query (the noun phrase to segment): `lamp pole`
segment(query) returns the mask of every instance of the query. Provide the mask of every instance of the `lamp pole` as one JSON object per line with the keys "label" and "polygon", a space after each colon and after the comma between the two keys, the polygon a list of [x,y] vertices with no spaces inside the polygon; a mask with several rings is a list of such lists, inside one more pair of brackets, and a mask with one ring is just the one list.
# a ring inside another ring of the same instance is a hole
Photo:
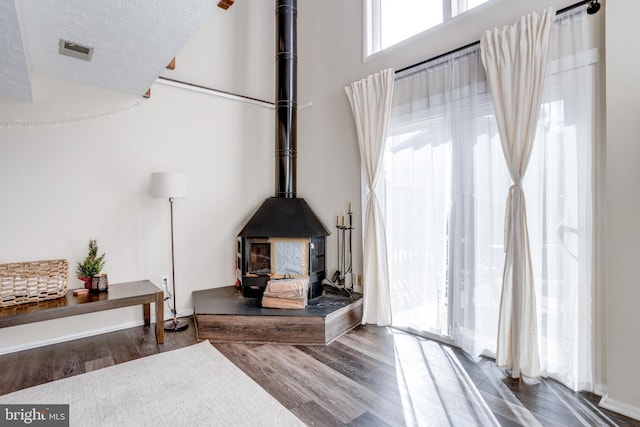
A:
{"label": "lamp pole", "polygon": [[171,247],[172,280],[173,306],[171,310],[173,316],[172,320],[166,321],[164,327],[165,331],[172,332],[182,331],[188,328],[188,322],[182,320],[178,320],[177,313],[175,279],[175,266],[174,243],[174,232],[173,211],[174,197],[169,197],[170,209]]}
{"label": "lamp pole", "polygon": [[[151,196],[155,198],[168,198],[170,205],[170,221],[171,243],[172,295],[173,305],[171,308],[172,319],[164,322],[164,330],[170,332],[182,331],[188,328],[188,322],[182,319],[178,319],[177,312],[175,274],[174,228],[173,205],[176,197],[186,197],[188,194],[188,182],[186,173],[174,172],[166,172],[162,173],[151,173]],[[160,319],[155,320],[160,322]]]}
{"label": "lamp pole", "polygon": [[172,288],[173,306],[171,310],[173,316],[172,320],[166,321],[164,327],[165,331],[172,332],[181,331],[188,328],[188,323],[182,320],[178,320],[177,313],[175,279],[175,266],[174,243],[174,233],[173,210],[174,197],[169,197],[170,208],[171,248],[172,279]]}

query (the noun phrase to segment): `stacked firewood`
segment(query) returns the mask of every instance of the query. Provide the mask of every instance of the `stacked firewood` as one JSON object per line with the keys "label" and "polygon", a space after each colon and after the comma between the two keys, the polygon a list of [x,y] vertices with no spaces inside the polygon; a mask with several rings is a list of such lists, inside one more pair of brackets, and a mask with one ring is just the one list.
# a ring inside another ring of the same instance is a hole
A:
{"label": "stacked firewood", "polygon": [[303,279],[290,279],[270,280],[268,283],[262,298],[262,306],[270,308],[302,309],[306,307],[308,299],[309,279],[304,277]]}

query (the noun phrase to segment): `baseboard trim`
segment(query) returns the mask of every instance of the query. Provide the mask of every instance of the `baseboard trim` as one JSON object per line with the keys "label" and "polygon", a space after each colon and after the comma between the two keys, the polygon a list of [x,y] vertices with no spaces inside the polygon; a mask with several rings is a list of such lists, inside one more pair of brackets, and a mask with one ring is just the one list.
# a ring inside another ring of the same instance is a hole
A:
{"label": "baseboard trim", "polygon": [[640,421],[640,408],[632,405],[609,398],[608,395],[604,395],[600,401],[599,406],[604,408],[635,419]]}
{"label": "baseboard trim", "polygon": [[607,395],[607,386],[602,384],[596,384],[594,387],[593,393],[601,397]]}
{"label": "baseboard trim", "polygon": [[[144,320],[140,320],[132,321],[109,326],[109,327],[94,329],[78,333],[65,335],[48,339],[31,342],[8,347],[0,348],[0,355],[7,354],[60,343],[102,334],[118,331],[144,325]],[[194,312],[193,308],[188,310],[178,312],[178,317],[186,317],[193,316]],[[169,320],[172,319],[171,313],[165,312],[165,320]],[[155,323],[155,317],[152,312],[150,323]]]}
{"label": "baseboard trim", "polygon": [[139,321],[133,321],[111,326],[104,328],[94,329],[74,334],[65,335],[58,337],[26,343],[11,347],[7,347],[0,349],[0,355],[21,351],[44,346],[65,342],[73,340],[107,333],[144,325],[144,320]]}

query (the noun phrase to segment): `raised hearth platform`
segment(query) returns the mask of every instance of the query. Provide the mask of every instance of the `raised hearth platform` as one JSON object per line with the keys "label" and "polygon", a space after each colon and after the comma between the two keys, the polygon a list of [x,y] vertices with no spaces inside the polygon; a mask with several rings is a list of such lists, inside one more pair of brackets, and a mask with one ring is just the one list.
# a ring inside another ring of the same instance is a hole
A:
{"label": "raised hearth platform", "polygon": [[352,298],[339,294],[328,293],[310,300],[306,309],[277,309],[261,307],[259,298],[244,298],[234,286],[192,292],[194,304],[197,337],[199,341],[207,339],[214,342],[273,343],[308,345],[326,345],[360,324],[363,312],[362,294],[353,294]]}

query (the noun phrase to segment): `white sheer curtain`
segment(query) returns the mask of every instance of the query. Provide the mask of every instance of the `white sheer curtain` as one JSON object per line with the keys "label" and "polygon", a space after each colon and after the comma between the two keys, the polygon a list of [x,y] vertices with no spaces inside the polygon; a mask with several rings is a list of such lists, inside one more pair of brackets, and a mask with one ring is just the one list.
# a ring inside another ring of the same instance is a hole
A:
{"label": "white sheer curtain", "polygon": [[490,99],[486,89],[486,77],[481,63],[479,46],[474,46],[397,75],[394,93],[394,103],[385,160],[385,216],[387,225],[394,324],[427,333],[455,338],[457,343],[474,354],[494,354],[497,325],[496,302],[499,298],[501,276],[504,197],[509,185],[508,174],[504,165]]}
{"label": "white sheer curtain", "polygon": [[[504,226],[505,202],[511,181],[502,150],[491,97],[486,91],[486,78],[477,45],[397,74],[394,92],[394,102],[385,151],[382,202],[387,231],[393,324],[452,341],[472,354],[495,356],[499,303],[504,262]],[[523,185],[526,195],[532,270],[537,297],[538,339],[541,375],[555,378],[574,389],[592,389],[592,342],[593,238],[592,207],[594,173],[593,148],[594,106],[598,92],[594,76],[599,38],[592,32],[597,15],[587,15],[582,9],[556,17],[551,53],[534,144]]]}
{"label": "white sheer curtain", "polygon": [[367,193],[364,220],[363,247],[363,313],[362,324],[372,323],[384,326],[391,324],[391,311],[385,225],[377,194],[387,129],[393,96],[394,82],[394,70],[387,69],[352,84],[345,89],[350,102],[356,126],[363,174],[366,180]]}
{"label": "white sheer curtain", "polygon": [[594,362],[593,346],[595,329],[593,323],[594,266],[593,243],[594,239],[593,200],[596,165],[594,161],[594,126],[596,122],[594,85],[598,53],[594,47],[594,27],[599,15],[589,15],[583,10],[566,13],[556,18],[549,67],[535,141],[524,186],[527,197],[527,210],[533,272],[537,298],[538,337],[541,375],[555,378],[574,390],[592,390]]}
{"label": "white sheer curtain", "polygon": [[521,372],[525,375],[535,377],[539,375],[539,355],[538,351],[536,302],[530,251],[525,198],[522,183],[527,168],[535,137],[545,76],[554,17],[553,7],[540,14],[534,13],[522,18],[513,26],[486,32],[481,41],[481,53],[488,79],[504,154],[513,183],[509,189],[505,219],[505,262],[499,316],[496,364],[510,369],[513,377],[518,378]]}

